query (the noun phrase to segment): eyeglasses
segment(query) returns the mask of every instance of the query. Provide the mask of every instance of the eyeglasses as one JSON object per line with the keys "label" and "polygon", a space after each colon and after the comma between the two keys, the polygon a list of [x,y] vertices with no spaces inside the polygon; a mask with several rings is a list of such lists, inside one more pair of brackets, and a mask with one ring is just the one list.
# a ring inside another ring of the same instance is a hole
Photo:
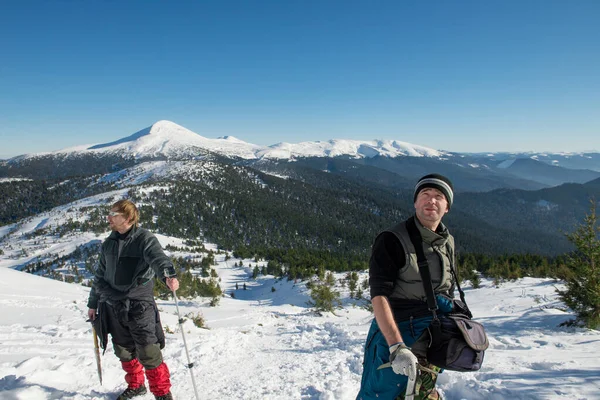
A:
{"label": "eyeglasses", "polygon": [[122,215],[122,213],[113,211],[110,211],[108,214],[108,216],[113,217],[120,215]]}

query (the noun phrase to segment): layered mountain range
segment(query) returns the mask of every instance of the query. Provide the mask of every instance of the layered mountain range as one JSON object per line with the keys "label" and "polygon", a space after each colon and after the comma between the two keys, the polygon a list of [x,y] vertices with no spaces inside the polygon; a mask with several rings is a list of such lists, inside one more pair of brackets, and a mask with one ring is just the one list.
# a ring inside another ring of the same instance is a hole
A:
{"label": "layered mountain range", "polygon": [[558,154],[534,153],[460,153],[437,150],[396,140],[336,140],[305,142],[295,144],[282,142],[267,147],[248,143],[231,136],[214,139],[204,137],[170,121],[159,121],[151,126],[124,138],[108,143],[78,146],[47,153],[27,154],[0,162],[0,177],[17,176],[42,178],[41,170],[49,177],[62,177],[82,174],[77,164],[86,166],[88,172],[109,172],[110,168],[133,165],[143,160],[156,159],[184,160],[212,155],[250,164],[286,163],[316,159],[347,159],[358,165],[371,166],[412,180],[424,172],[435,170],[455,176],[457,190],[484,191],[499,188],[539,189],[566,183],[584,183],[600,177],[600,153],[562,153]]}
{"label": "layered mountain range", "polygon": [[[216,139],[206,138],[170,121],[159,121],[150,127],[110,143],[80,146],[48,153],[24,155],[0,162],[0,225],[18,223],[21,219],[85,197],[127,189],[151,206],[149,220],[155,222],[155,230],[192,237],[191,231],[231,250],[240,246],[264,246],[275,248],[304,248],[359,255],[367,252],[373,235],[379,230],[412,213],[412,189],[417,178],[431,172],[443,173],[453,181],[457,195],[452,211],[445,219],[452,226],[461,250],[471,252],[560,254],[571,248],[564,235],[580,222],[600,195],[600,154],[487,153],[483,154],[446,152],[399,141],[330,140],[321,142],[283,143],[267,146],[251,144],[230,136]],[[162,188],[159,194],[139,197],[149,186]]]}

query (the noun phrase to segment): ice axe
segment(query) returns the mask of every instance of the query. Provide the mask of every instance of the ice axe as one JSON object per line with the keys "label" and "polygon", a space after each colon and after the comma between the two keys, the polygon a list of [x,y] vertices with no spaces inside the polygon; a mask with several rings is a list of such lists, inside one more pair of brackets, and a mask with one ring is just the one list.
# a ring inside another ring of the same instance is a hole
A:
{"label": "ice axe", "polygon": [[96,331],[92,323],[92,330],[94,345],[94,351],[96,363],[98,377],[101,385],[102,385],[102,371],[100,354],[99,350],[99,346],[98,337],[96,333]]}
{"label": "ice axe", "polygon": [[414,399],[416,392],[417,378],[419,374],[418,370],[416,376],[413,377],[409,376],[408,378],[407,385],[404,398],[406,400],[414,400]]}
{"label": "ice axe", "polygon": [[[413,377],[408,376],[408,380],[404,398],[406,400],[414,400],[416,394],[417,388],[417,379],[420,373],[420,371],[424,371],[429,372],[436,375],[439,373],[424,366],[417,364],[417,375]],[[391,362],[380,365],[376,370],[380,370],[382,369],[391,367]]]}

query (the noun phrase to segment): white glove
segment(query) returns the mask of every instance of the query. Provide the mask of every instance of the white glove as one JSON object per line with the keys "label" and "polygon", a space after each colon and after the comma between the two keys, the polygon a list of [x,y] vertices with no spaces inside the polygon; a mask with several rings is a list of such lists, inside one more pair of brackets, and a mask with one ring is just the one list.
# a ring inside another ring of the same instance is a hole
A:
{"label": "white glove", "polygon": [[409,377],[409,379],[416,379],[417,373],[417,365],[418,361],[416,357],[404,343],[400,342],[389,347],[391,367],[395,373],[405,375]]}

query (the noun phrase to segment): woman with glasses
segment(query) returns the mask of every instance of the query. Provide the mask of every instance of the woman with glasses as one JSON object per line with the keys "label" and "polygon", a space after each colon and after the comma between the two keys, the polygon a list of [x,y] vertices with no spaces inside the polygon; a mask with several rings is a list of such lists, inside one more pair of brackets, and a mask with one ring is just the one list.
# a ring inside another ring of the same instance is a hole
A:
{"label": "woman with glasses", "polygon": [[158,310],[153,296],[154,276],[160,279],[173,291],[177,291],[179,284],[172,262],[165,254],[156,237],[146,229],[138,227],[139,212],[135,204],[128,200],[122,200],[113,204],[107,218],[112,232],[102,245],[99,263],[96,270],[88,302],[88,314],[99,334],[104,349],[106,349],[107,334],[110,333],[115,353],[120,360],[125,373],[125,380],[129,387],[116,399],[121,400],[144,395],[147,391],[144,381],[147,377],[150,390],[157,400],[172,400],[169,370],[162,357],[161,349],[164,348],[165,340]]}

